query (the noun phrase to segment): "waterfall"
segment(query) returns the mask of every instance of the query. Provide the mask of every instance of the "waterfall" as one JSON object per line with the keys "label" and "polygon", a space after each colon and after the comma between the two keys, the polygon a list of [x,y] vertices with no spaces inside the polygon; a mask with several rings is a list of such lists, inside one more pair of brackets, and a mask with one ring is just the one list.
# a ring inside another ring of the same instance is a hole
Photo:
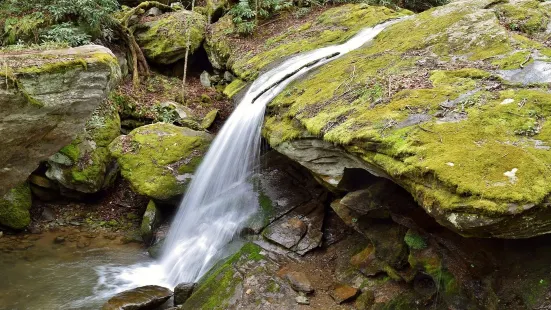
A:
{"label": "waterfall", "polygon": [[182,282],[196,282],[213,265],[220,250],[230,242],[256,211],[257,198],[248,180],[259,159],[261,131],[266,105],[290,83],[315,68],[340,57],[370,41],[386,27],[396,22],[394,20],[363,30],[344,43],[319,49],[291,57],[268,71],[263,73],[254,81],[240,101],[239,104],[221,129],[199,167],[180,205],[164,244],[160,261],[154,265],[131,266],[117,269],[107,268],[100,270],[100,288],[111,290],[111,293],[146,284],[157,284],[172,287]]}

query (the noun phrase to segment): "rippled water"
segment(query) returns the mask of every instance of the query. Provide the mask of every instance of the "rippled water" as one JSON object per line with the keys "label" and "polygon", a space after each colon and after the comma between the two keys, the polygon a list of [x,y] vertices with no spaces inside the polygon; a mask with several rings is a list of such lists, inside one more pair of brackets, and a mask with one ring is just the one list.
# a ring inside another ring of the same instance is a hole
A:
{"label": "rippled water", "polygon": [[40,310],[79,309],[99,309],[104,302],[106,297],[98,296],[96,292],[104,289],[98,286],[101,281],[95,268],[103,268],[107,265],[116,266],[126,266],[151,260],[141,246],[137,244],[121,244],[119,240],[109,240],[99,236],[94,238],[80,237],[90,243],[86,248],[78,249],[75,242],[66,242],[66,244],[55,244],[53,239],[61,233],[46,233],[41,235],[30,235],[12,239],[5,236],[0,239],[0,303],[0,309],[14,309],[21,310],[25,309]]}

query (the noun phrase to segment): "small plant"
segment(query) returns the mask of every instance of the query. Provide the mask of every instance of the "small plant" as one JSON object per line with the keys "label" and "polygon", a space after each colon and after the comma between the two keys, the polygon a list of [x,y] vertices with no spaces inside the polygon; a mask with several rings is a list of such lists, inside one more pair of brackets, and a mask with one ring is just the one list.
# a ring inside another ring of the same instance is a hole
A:
{"label": "small plant", "polygon": [[238,33],[246,35],[252,34],[256,27],[259,18],[265,19],[270,17],[277,12],[288,8],[292,6],[292,2],[283,0],[240,0],[237,4],[232,7],[229,12],[232,16],[233,23],[236,25],[236,29]]}
{"label": "small plant", "polygon": [[70,46],[77,46],[91,43],[91,36],[81,29],[77,27],[72,24],[67,22],[67,23],[58,24],[53,26],[40,36],[41,40],[45,42],[67,43]]}

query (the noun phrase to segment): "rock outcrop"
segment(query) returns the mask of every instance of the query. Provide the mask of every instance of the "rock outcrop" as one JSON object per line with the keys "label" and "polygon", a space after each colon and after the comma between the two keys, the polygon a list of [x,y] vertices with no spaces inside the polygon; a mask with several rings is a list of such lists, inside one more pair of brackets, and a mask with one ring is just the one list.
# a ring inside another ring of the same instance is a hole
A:
{"label": "rock outcrop", "polygon": [[130,182],[133,189],[138,193],[159,200],[169,200],[183,194],[212,139],[210,134],[165,123],[157,123],[136,128],[127,135],[121,136],[114,140],[109,147],[111,153],[117,160],[121,168],[121,175]]}
{"label": "rock outcrop", "polygon": [[66,188],[85,193],[94,193],[112,184],[118,172],[118,166],[109,153],[108,146],[114,139],[120,135],[120,120],[118,112],[115,106],[106,101],[92,114],[92,116],[86,123],[84,131],[80,134],[68,145],[64,147],[57,153],[51,156],[48,160],[48,164],[49,168],[46,172],[46,176],[50,179],[58,182]]}
{"label": "rock outcrop", "polygon": [[136,33],[136,39],[143,51],[147,59],[158,64],[172,64],[179,60],[184,59],[189,36],[189,42],[190,54],[193,54],[202,44],[205,37],[206,29],[206,17],[198,13],[185,10],[180,10],[175,12],[163,14],[150,21],[139,24]]}
{"label": "rock outcrop", "polygon": [[[541,41],[550,19],[545,3],[530,0],[502,3],[480,0],[465,0],[432,9],[388,27],[369,44],[322,67],[309,76],[293,83],[269,105],[263,134],[274,148],[307,167],[330,187],[338,187],[346,168],[360,168],[390,179],[407,190],[425,210],[441,224],[465,236],[512,238],[525,238],[551,232],[551,172],[550,118],[551,95],[541,83],[551,83],[551,71],[542,69],[540,64],[551,61],[551,50]],[[270,51],[254,56],[259,59],[270,59]],[[533,70],[523,75],[511,75],[519,70]],[[338,165],[325,165],[328,160]]]}
{"label": "rock outcrop", "polygon": [[91,45],[74,48],[45,51],[34,51],[0,54],[0,61],[3,67],[0,74],[0,144],[3,148],[0,152],[0,195],[4,194],[10,189],[24,181],[39,164],[71,142],[76,134],[80,132],[93,112],[106,97],[109,91],[120,79],[120,69],[114,55],[105,47]]}

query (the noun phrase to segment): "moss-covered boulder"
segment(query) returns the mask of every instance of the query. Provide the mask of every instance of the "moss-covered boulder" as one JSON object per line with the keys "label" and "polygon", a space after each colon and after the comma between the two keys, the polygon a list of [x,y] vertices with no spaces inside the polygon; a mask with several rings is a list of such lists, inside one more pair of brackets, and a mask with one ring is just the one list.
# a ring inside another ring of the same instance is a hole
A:
{"label": "moss-covered boulder", "polygon": [[112,158],[109,152],[108,147],[113,140],[120,135],[120,120],[118,112],[115,106],[106,101],[92,114],[92,116],[86,123],[85,129],[72,143],[64,147],[57,153],[51,156],[48,161],[49,168],[46,173],[47,178],[58,182],[66,188],[85,193],[93,193],[110,185],[114,179],[118,171],[118,167]]}
{"label": "moss-covered boulder", "polygon": [[191,296],[183,305],[183,309],[219,310],[226,309],[294,309],[298,307],[294,300],[295,293],[287,282],[275,275],[281,267],[278,263],[268,257],[263,249],[253,243],[247,243],[236,253],[215,266],[205,275],[200,280]]}
{"label": "moss-covered boulder", "polygon": [[182,59],[184,59],[189,36],[189,51],[191,55],[201,46],[205,37],[206,29],[206,17],[198,13],[185,10],[180,10],[172,13],[166,13],[156,17],[152,20],[139,24],[136,33],[136,39],[148,60],[161,64],[170,64]]}
{"label": "moss-covered boulder", "polygon": [[[551,82],[550,70],[542,70],[551,59],[551,50],[536,39],[527,37],[504,26],[498,16],[503,7],[484,0],[457,1],[428,11],[388,27],[369,44],[319,68],[309,76],[293,83],[269,105],[263,134],[274,148],[310,168],[321,180],[338,185],[343,175],[343,169],[333,169],[323,164],[328,157],[345,168],[363,168],[375,174],[389,178],[410,192],[421,206],[440,223],[466,236],[524,238],[551,232],[551,144],[551,96],[545,86],[528,79],[512,81],[507,73],[516,70],[537,74],[539,83]],[[271,57],[269,52],[255,56],[260,59]],[[542,4],[533,0],[530,5],[541,8]]]}
{"label": "moss-covered boulder", "polygon": [[212,136],[206,133],[165,123],[157,123],[137,128],[126,135],[119,137],[112,142],[109,147],[111,153],[117,160],[121,168],[121,175],[130,182],[133,189],[138,193],[159,200],[167,200],[182,194],[185,190],[210,143]]}
{"label": "moss-covered boulder", "polygon": [[32,201],[30,188],[27,182],[8,191],[0,200],[0,224],[7,227],[20,230],[26,228],[30,223],[30,215],[29,211]]}
{"label": "moss-covered boulder", "polygon": [[0,75],[0,146],[0,195],[4,194],[10,189],[24,181],[39,164],[71,142],[82,129],[93,112],[105,99],[110,91],[120,78],[120,70],[116,57],[105,47],[93,45],[67,49],[39,51],[0,52],[0,61],[3,65]]}
{"label": "moss-covered boulder", "polygon": [[232,16],[228,14],[219,19],[217,22],[209,26],[204,43],[204,47],[210,62],[214,68],[222,70],[227,68],[227,62],[231,55],[232,49],[229,37],[234,31],[234,25],[232,20]]}

